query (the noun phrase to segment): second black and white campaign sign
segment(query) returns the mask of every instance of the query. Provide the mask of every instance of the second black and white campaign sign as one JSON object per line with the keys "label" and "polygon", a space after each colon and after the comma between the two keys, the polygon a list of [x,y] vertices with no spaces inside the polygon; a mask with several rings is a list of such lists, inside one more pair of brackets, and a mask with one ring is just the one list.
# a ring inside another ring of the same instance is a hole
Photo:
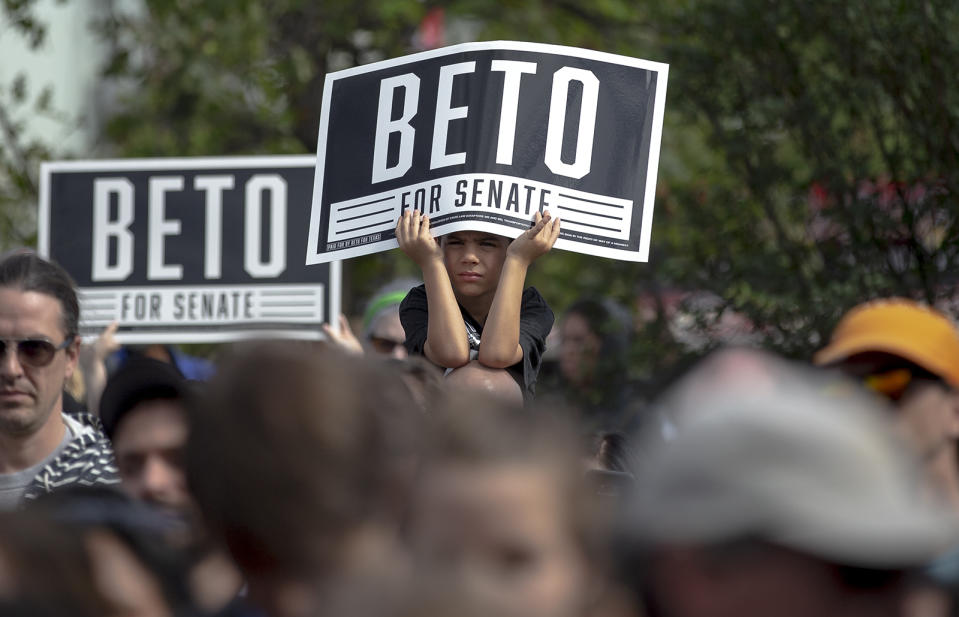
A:
{"label": "second black and white campaign sign", "polygon": [[81,335],[94,335],[114,320],[119,323],[117,338],[121,343],[188,342],[220,342],[255,336],[280,336],[312,339],[321,338],[320,324],[334,322],[340,310],[340,264],[335,261],[322,268],[308,268],[301,259],[307,242],[308,211],[315,159],[310,156],[263,156],[247,157],[143,159],[53,162],[42,164],[38,238],[39,252],[62,265],[77,283],[81,305]]}
{"label": "second black and white campaign sign", "polygon": [[515,237],[528,228],[535,212],[548,210],[563,221],[557,248],[631,261],[646,261],[648,256],[668,68],[665,64],[576,48],[517,42],[468,43],[331,73],[325,80],[306,264],[314,264],[396,248],[395,229],[397,218],[412,208],[430,216],[434,236],[462,229],[474,229]]}

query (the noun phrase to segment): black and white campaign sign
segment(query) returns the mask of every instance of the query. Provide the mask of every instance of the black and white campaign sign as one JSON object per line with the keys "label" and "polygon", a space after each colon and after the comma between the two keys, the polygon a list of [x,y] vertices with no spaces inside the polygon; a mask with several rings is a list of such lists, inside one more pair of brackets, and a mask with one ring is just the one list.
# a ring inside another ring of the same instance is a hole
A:
{"label": "black and white campaign sign", "polygon": [[340,265],[337,261],[323,268],[307,268],[302,258],[307,246],[308,213],[316,159],[311,156],[265,156],[251,157],[143,159],[55,162],[42,164],[38,238],[39,253],[61,264],[77,282],[81,304],[81,335],[93,335],[113,321],[119,322],[117,340],[129,343],[184,342],[219,342],[254,336],[279,336],[321,339],[321,323],[335,321],[340,309]]}
{"label": "black and white campaign sign", "polygon": [[536,211],[548,210],[563,221],[557,248],[632,261],[647,261],[660,146],[668,68],[665,64],[576,48],[517,42],[491,42],[458,45],[327,74],[324,88],[308,245],[307,265],[396,248],[395,228],[398,217],[411,208],[429,215],[435,235],[469,228],[514,237],[529,227]]}

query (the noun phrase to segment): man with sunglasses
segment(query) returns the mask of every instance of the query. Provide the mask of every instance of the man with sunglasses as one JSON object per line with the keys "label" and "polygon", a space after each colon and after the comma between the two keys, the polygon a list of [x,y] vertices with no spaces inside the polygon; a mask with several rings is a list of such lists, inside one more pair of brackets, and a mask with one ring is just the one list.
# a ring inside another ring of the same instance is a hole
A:
{"label": "man with sunglasses", "polygon": [[923,462],[929,487],[940,493],[959,514],[959,465],[957,461],[959,428],[959,331],[946,315],[907,299],[892,298],[867,302],[851,309],[840,321],[833,333],[829,344],[815,355],[814,362],[821,366],[834,366],[891,402],[895,409],[893,423],[898,432],[913,446]]}
{"label": "man with sunglasses", "polygon": [[13,509],[24,501],[72,484],[113,484],[119,481],[112,450],[95,417],[89,414],[65,415],[62,409],[64,383],[76,368],[80,343],[78,335],[79,307],[72,281],[62,268],[29,252],[19,251],[0,260],[0,509]]}

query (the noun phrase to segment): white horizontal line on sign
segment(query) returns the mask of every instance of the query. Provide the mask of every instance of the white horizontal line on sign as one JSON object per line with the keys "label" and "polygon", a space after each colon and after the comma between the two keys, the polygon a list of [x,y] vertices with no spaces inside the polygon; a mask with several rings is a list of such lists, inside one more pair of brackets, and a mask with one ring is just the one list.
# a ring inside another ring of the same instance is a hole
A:
{"label": "white horizontal line on sign", "polygon": [[529,222],[540,206],[561,218],[563,227],[609,238],[628,240],[630,235],[633,201],[510,176],[495,174],[461,174],[415,184],[382,193],[366,195],[332,204],[328,242],[346,241],[354,238],[392,231],[401,213],[415,208],[435,220],[446,215],[469,212],[495,213]]}
{"label": "white horizontal line on sign", "polygon": [[284,297],[307,296],[312,296],[316,294],[312,288],[300,290],[288,288],[280,291],[263,290],[260,294],[263,297],[280,296]]}
{"label": "white horizontal line on sign", "polygon": [[311,318],[314,313],[306,311],[307,312],[264,312],[260,315],[265,318],[282,318],[286,319],[293,318]]}

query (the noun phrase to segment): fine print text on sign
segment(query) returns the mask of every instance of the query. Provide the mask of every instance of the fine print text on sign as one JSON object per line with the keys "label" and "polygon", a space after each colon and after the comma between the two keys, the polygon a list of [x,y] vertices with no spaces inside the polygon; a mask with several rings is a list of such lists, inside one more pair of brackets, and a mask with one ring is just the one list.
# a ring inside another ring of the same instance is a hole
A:
{"label": "fine print text on sign", "polygon": [[463,44],[332,73],[325,80],[306,263],[314,264],[396,248],[396,219],[409,209],[429,214],[435,235],[472,228],[515,238],[528,227],[536,211],[549,211],[563,220],[558,248],[631,261],[647,261],[668,68],[665,64],[569,47],[511,42]]}
{"label": "fine print text on sign", "polygon": [[301,259],[307,243],[308,209],[315,162],[312,156],[143,159],[57,162],[42,164],[38,243],[40,253],[62,265],[77,282],[81,307],[81,335],[93,335],[115,320],[120,323],[116,339],[128,343],[229,341],[254,336],[281,336],[312,339],[321,338],[320,326],[340,313],[340,265],[337,261],[320,268],[307,268]]}

